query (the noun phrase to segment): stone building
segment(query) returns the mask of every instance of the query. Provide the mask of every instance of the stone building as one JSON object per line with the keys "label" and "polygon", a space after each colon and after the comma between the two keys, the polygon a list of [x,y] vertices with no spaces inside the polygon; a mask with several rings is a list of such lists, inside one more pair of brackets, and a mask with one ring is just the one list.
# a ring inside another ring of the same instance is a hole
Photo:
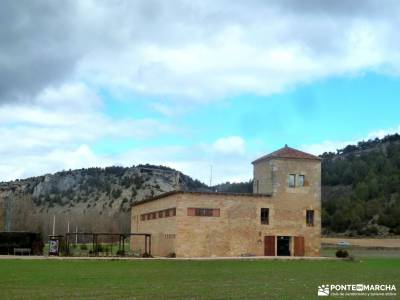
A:
{"label": "stone building", "polygon": [[[131,232],[148,233],[152,234],[152,255],[157,256],[165,256],[174,254],[178,257],[214,257],[255,255],[260,256],[320,256],[321,208],[321,163],[320,158],[286,146],[281,149],[253,161],[254,173],[253,194],[239,194],[206,192],[173,191],[132,204]],[[131,246],[134,251],[144,246],[139,240],[132,239]]]}

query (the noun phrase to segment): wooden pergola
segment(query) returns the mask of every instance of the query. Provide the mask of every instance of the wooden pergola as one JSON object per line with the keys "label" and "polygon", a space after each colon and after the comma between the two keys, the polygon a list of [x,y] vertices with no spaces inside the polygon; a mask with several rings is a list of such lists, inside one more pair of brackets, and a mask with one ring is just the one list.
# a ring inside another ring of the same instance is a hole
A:
{"label": "wooden pergola", "polygon": [[125,241],[128,237],[135,236],[143,236],[145,239],[145,252],[151,257],[151,234],[145,233],[107,233],[99,232],[101,233],[87,232],[76,232],[74,233],[66,233],[66,255],[68,256],[70,255],[70,251],[71,237],[82,236],[87,236],[91,237],[92,245],[93,249],[92,254],[94,256],[98,256],[99,252],[99,245],[98,240],[99,236],[103,236],[118,237],[118,252],[121,256],[125,256]]}

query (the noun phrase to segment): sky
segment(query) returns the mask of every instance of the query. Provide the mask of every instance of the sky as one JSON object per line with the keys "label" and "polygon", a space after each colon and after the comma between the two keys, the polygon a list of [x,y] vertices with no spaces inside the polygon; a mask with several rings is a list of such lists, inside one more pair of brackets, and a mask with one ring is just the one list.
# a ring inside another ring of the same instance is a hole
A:
{"label": "sky", "polygon": [[209,184],[211,165],[213,170],[212,183],[245,181],[252,178],[252,160],[287,145],[317,155],[372,138],[400,132],[400,40],[398,36],[400,5],[398,1],[351,1],[282,0],[278,1],[210,1],[145,0],[141,1],[11,1],[3,0],[0,7],[0,182],[85,167],[126,166],[148,163],[172,167]]}

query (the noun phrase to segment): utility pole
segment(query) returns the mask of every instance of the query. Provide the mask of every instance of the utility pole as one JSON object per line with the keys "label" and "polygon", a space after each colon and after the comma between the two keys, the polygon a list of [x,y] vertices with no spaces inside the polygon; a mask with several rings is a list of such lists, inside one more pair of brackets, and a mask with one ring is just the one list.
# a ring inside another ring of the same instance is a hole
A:
{"label": "utility pole", "polygon": [[53,222],[52,235],[55,236],[55,226],[56,218],[54,214],[53,217]]}
{"label": "utility pole", "polygon": [[7,197],[6,195],[4,203],[5,209],[5,228],[4,228],[6,232],[11,232],[12,214],[12,203],[11,192],[8,192]]}
{"label": "utility pole", "polygon": [[75,230],[76,235],[75,233],[76,239],[75,237],[76,241],[75,242],[77,245],[78,241],[78,228],[76,225],[76,232]]}
{"label": "utility pole", "polygon": [[180,171],[176,172],[176,190],[180,190],[180,183],[179,185],[180,177],[180,172],[178,172]]}
{"label": "utility pole", "polygon": [[213,167],[211,164],[210,166],[210,181],[209,185],[211,188],[212,184],[213,171]]}

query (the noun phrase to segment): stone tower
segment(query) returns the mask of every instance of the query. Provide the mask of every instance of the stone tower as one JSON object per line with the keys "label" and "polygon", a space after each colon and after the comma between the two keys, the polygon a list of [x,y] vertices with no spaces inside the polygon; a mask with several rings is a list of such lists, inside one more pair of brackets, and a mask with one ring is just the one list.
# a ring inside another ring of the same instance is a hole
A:
{"label": "stone tower", "polygon": [[282,196],[287,193],[294,194],[292,193],[312,194],[316,196],[320,202],[321,178],[321,158],[286,146],[267,155],[261,157],[252,162],[254,168],[253,173],[254,182],[253,183],[253,193],[258,194],[269,194],[275,196]]}

